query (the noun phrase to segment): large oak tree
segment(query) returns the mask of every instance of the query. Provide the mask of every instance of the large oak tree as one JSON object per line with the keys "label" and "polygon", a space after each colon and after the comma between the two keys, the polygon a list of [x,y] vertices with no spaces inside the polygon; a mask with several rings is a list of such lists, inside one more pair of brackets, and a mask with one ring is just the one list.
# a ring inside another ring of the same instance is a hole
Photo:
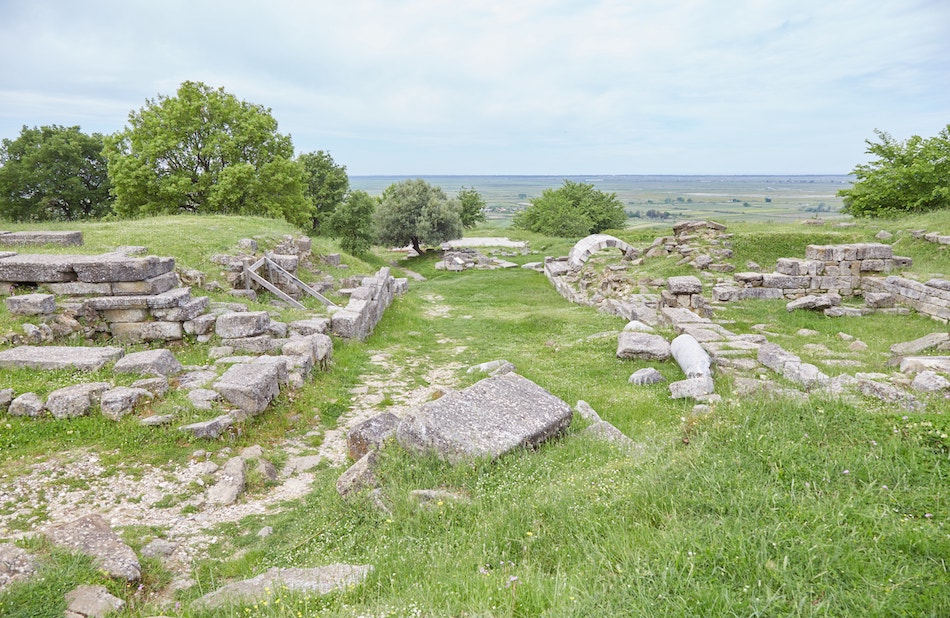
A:
{"label": "large oak tree", "polygon": [[378,242],[402,247],[410,244],[419,255],[424,252],[423,245],[439,243],[461,237],[463,229],[458,200],[449,200],[443,190],[439,187],[433,186],[421,179],[412,179],[391,184],[382,193],[374,217]]}
{"label": "large oak tree", "polygon": [[129,124],[124,130],[106,139],[106,155],[115,198],[115,212],[121,216],[130,216],[187,212],[255,215],[280,217],[302,227],[312,226],[313,203],[305,197],[304,170],[294,159],[291,136],[280,134],[269,108],[239,100],[221,88],[214,89],[202,83],[185,81],[173,97],[160,95],[129,115]]}

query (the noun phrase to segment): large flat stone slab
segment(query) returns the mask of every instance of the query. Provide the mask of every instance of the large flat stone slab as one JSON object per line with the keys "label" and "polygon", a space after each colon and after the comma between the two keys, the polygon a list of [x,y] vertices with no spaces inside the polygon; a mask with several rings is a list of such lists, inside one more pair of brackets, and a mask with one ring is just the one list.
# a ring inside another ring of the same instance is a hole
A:
{"label": "large flat stone slab", "polygon": [[445,460],[455,462],[484,457],[495,459],[519,447],[530,447],[538,445],[561,432],[570,424],[572,413],[569,405],[535,383],[515,373],[508,373],[482,380],[465,389],[445,395],[439,399],[425,404],[411,411],[399,424],[396,434],[398,442],[408,450],[423,453],[433,453]]}
{"label": "large flat stone slab", "polygon": [[233,365],[213,384],[213,389],[218,392],[227,400],[249,414],[256,415],[265,410],[267,406],[279,393],[279,367],[273,363],[253,362]]}
{"label": "large flat stone slab", "polygon": [[312,568],[283,568],[273,567],[253,578],[229,584],[196,600],[194,604],[199,607],[209,609],[239,603],[248,603],[260,599],[266,599],[277,591],[286,590],[300,593],[321,595],[340,590],[346,590],[362,583],[373,570],[371,565],[332,564],[327,566]]}
{"label": "large flat stone slab", "polygon": [[147,256],[138,258],[119,253],[109,253],[97,255],[61,255],[39,254],[18,254],[0,259],[0,281],[18,282],[57,283],[75,281],[91,283],[142,281],[173,271],[175,266],[174,258],[168,257]]}
{"label": "large flat stone slab", "polygon": [[83,244],[83,237],[81,231],[23,231],[19,232],[8,232],[0,233],[0,244],[7,245],[38,245],[51,244],[63,246],[78,246]]}
{"label": "large flat stone slab", "polygon": [[122,357],[124,353],[122,348],[112,347],[50,346],[21,346],[0,352],[0,368],[29,368],[43,370],[74,369],[89,371],[96,371],[108,363]]}

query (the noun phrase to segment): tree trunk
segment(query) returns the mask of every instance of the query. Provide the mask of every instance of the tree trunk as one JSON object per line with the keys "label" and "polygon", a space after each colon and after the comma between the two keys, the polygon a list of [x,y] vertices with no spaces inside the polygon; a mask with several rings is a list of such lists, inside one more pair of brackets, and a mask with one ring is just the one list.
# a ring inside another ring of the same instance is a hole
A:
{"label": "tree trunk", "polygon": [[411,237],[411,243],[413,248],[418,255],[423,255],[424,251],[421,247],[419,243],[419,239],[416,237]]}

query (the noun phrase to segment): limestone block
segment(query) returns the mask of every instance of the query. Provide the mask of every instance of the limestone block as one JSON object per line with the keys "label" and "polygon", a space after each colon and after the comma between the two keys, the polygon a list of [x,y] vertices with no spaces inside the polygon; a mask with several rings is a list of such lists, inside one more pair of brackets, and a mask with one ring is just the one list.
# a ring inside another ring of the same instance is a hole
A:
{"label": "limestone block", "polygon": [[183,322],[183,329],[187,334],[198,335],[204,335],[210,333],[213,329],[216,322],[217,316],[210,314],[204,314],[198,316],[193,319],[189,320]]}
{"label": "limestone block", "polygon": [[134,551],[120,539],[105,520],[98,514],[93,514],[68,522],[49,527],[45,532],[46,536],[54,544],[92,557],[99,567],[111,577],[132,582],[138,581],[141,576],[141,567]]}
{"label": "limestone block", "polygon": [[111,253],[98,256],[86,256],[87,259],[73,261],[73,268],[79,281],[94,283],[110,282],[141,281],[174,271],[175,265],[174,258],[166,257],[149,256],[138,258],[126,256],[118,253]]}
{"label": "limestone block", "polygon": [[66,594],[65,598],[67,605],[66,618],[96,618],[103,617],[111,613],[121,612],[126,606],[125,601],[112,595],[105,586],[81,585]]}
{"label": "limestone block", "polygon": [[380,449],[386,440],[394,435],[400,419],[391,413],[387,412],[373,417],[354,426],[347,433],[347,445],[348,455],[354,462],[359,460],[368,452],[373,449]]}
{"label": "limestone block", "polygon": [[8,414],[12,416],[21,416],[35,418],[42,416],[45,411],[45,407],[44,403],[35,392],[27,392],[18,396],[11,401],[7,410]]}
{"label": "limestone block", "polygon": [[892,308],[895,304],[895,299],[894,295],[886,292],[879,293],[871,292],[866,292],[864,295],[864,299],[867,306],[873,308]]}
{"label": "limestone block", "polygon": [[0,368],[13,368],[22,367],[45,370],[68,369],[74,369],[86,371],[94,371],[101,368],[106,364],[123,356],[124,350],[118,347],[47,346],[21,346],[0,351]]}
{"label": "limestone block", "polygon": [[179,430],[189,433],[198,438],[216,439],[234,423],[234,417],[229,414],[225,414],[208,421],[199,422],[179,427]]}
{"label": "limestone block", "polygon": [[136,373],[144,375],[165,376],[176,374],[182,371],[182,366],[169,349],[156,349],[127,354],[115,364],[113,371],[117,373]]}
{"label": "limestone block", "polygon": [[160,308],[152,309],[152,313],[153,317],[160,320],[184,322],[196,319],[207,311],[209,304],[209,297],[197,297],[183,302],[180,306],[168,308]]}
{"label": "limestone block", "polygon": [[942,376],[931,370],[925,370],[916,375],[911,385],[914,390],[928,393],[946,390],[950,390],[950,380]]}
{"label": "limestone block", "polygon": [[215,324],[215,333],[223,339],[254,337],[265,333],[270,321],[269,314],[265,311],[256,311],[254,312],[240,312],[226,313],[218,317]]}
{"label": "limestone block", "polygon": [[270,335],[263,334],[256,336],[228,339],[222,339],[222,345],[231,347],[235,350],[257,354],[263,354],[272,350],[274,346],[274,340]]}
{"label": "limestone block", "polygon": [[882,272],[886,270],[884,259],[865,259],[860,262],[860,272]]}
{"label": "limestone block", "polygon": [[853,259],[860,260],[885,259],[892,258],[892,246],[880,243],[861,243],[856,246],[856,257]]}
{"label": "limestone block", "polygon": [[648,333],[632,331],[622,331],[618,338],[617,357],[623,359],[657,360],[662,361],[670,357],[670,345],[663,336]]}
{"label": "limestone block", "polygon": [[773,343],[764,343],[759,346],[757,357],[757,361],[777,373],[783,374],[785,369],[785,365],[789,363],[800,363],[801,359],[797,356],[785,350],[778,345]]}
{"label": "limestone block", "polygon": [[164,293],[178,286],[180,282],[177,275],[173,270],[159,275],[142,280],[130,281],[116,281],[111,284],[111,293],[116,296],[131,295],[152,295]]}
{"label": "limestone block", "polygon": [[106,382],[95,382],[68,386],[53,391],[47,396],[46,408],[55,418],[62,419],[88,415],[94,405],[98,404],[101,395],[106,391],[112,388],[112,385]]}
{"label": "limestone block", "polygon": [[378,486],[378,482],[375,476],[375,469],[378,459],[378,453],[374,450],[370,450],[345,471],[338,479],[336,486],[338,493],[344,498],[367,489],[372,489]]}
{"label": "limestone block", "polygon": [[110,324],[115,323],[124,323],[143,322],[148,320],[150,316],[148,309],[144,308],[130,308],[128,309],[120,309],[102,310],[99,313],[103,320]]}
{"label": "limestone block", "polygon": [[262,574],[250,579],[231,583],[196,600],[193,605],[203,608],[215,608],[235,604],[250,606],[252,602],[269,599],[277,591],[287,590],[299,597],[328,594],[336,591],[345,592],[351,590],[363,582],[374,569],[371,565],[330,564],[326,566],[311,568],[284,568],[272,567]]}
{"label": "limestone block", "polygon": [[145,389],[121,386],[105,391],[100,398],[100,406],[102,415],[111,420],[117,421],[131,413],[139,402],[144,399],[150,400],[153,396],[151,392]]}
{"label": "limestone block", "polygon": [[229,459],[220,470],[218,480],[208,491],[208,499],[210,503],[221,505],[232,505],[244,493],[246,482],[246,462],[242,457],[238,456]]}
{"label": "limestone block", "polygon": [[708,376],[703,376],[670,383],[671,398],[675,399],[688,398],[698,398],[714,393],[714,384],[712,378]]}
{"label": "limestone block", "polygon": [[668,290],[674,294],[702,294],[702,283],[696,276],[677,276],[668,278],[667,282]]}
{"label": "limestone block", "polygon": [[808,288],[812,282],[810,276],[798,276],[784,275],[776,273],[764,273],[762,276],[762,287],[769,288],[780,288],[784,289],[793,288]]}
{"label": "limestone block", "polygon": [[638,370],[631,375],[628,380],[629,383],[641,386],[655,384],[666,381],[666,380],[660,372],[654,368],[644,368]]}
{"label": "limestone block", "polygon": [[119,340],[137,343],[141,342],[162,341],[173,341],[182,339],[184,333],[181,322],[150,321],[150,322],[116,323],[110,324],[109,329],[115,339]]}
{"label": "limestone block", "polygon": [[56,310],[55,296],[51,294],[44,294],[36,293],[11,296],[4,299],[7,309],[11,314],[18,315],[48,315],[54,313]]}
{"label": "limestone block", "polygon": [[397,430],[397,440],[405,449],[416,452],[432,452],[441,459],[456,462],[483,457],[497,458],[517,448],[535,446],[560,433],[571,423],[572,413],[570,406],[533,382],[515,373],[506,374],[487,378],[463,390],[447,394],[440,398],[414,409],[401,421]]}
{"label": "limestone block", "polygon": [[70,282],[56,283],[48,283],[44,285],[51,292],[56,295],[67,296],[108,296],[112,295],[112,287],[110,283],[90,283],[75,281]]}
{"label": "limestone block", "polygon": [[219,392],[227,400],[249,414],[256,415],[262,412],[279,393],[278,367],[267,364],[239,364],[231,367],[214,383],[213,389]]}
{"label": "limestone block", "polygon": [[300,320],[289,323],[290,332],[305,336],[315,334],[326,334],[330,328],[330,319],[326,318],[309,318],[311,319]]}

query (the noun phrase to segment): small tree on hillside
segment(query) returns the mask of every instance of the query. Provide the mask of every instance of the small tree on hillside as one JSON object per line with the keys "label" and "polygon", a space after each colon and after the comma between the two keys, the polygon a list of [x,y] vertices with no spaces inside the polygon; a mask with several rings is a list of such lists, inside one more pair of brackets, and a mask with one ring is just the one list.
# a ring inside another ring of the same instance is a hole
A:
{"label": "small tree on hillside", "polygon": [[63,220],[68,221],[101,217],[112,210],[106,161],[102,154],[103,136],[97,133],[91,135],[83,134],[78,126],[66,127],[53,125],[36,128],[23,127],[19,136],[15,140],[4,139],[0,145],[0,217],[16,221],[39,220]]}
{"label": "small tree on hillside", "polygon": [[421,245],[439,243],[461,237],[463,229],[459,203],[455,200],[449,200],[441,188],[432,186],[421,178],[393,183],[384,190],[374,217],[377,238],[380,243],[396,246],[412,245],[413,249],[421,255],[424,251]]}
{"label": "small tree on hillside", "polygon": [[626,217],[623,205],[613,193],[605,193],[595,189],[593,185],[565,180],[563,185],[557,189],[545,189],[541,197],[533,199],[530,206],[516,215],[513,221],[513,226],[551,236],[574,237],[598,233],[608,229],[621,228],[625,225]]}
{"label": "small tree on hillside", "polygon": [[374,237],[373,228],[373,216],[376,206],[376,200],[363,190],[350,192],[345,199],[328,218],[325,226],[328,232],[335,238],[339,238],[342,249],[354,255],[361,255],[372,247]]}
{"label": "small tree on hillside", "polygon": [[312,221],[312,230],[316,235],[323,232],[323,225],[343,202],[349,188],[349,181],[345,166],[336,164],[329,152],[318,151],[309,153],[303,153],[297,157],[297,162],[303,166],[305,177],[305,194],[312,202],[315,209]]}
{"label": "small tree on hillside", "polygon": [[480,222],[485,221],[487,217],[485,212],[486,202],[480,194],[474,187],[468,188],[463,187],[459,192],[457,198],[460,205],[460,214],[463,226],[466,228],[473,228]]}
{"label": "small tree on hillside", "polygon": [[886,132],[875,130],[880,142],[866,141],[868,147],[866,152],[877,157],[869,163],[857,165],[851,173],[858,179],[853,186],[837,193],[845,199],[843,211],[858,217],[885,217],[950,207],[950,125],[946,125],[935,137],[927,139],[915,135],[903,142],[895,139]]}

